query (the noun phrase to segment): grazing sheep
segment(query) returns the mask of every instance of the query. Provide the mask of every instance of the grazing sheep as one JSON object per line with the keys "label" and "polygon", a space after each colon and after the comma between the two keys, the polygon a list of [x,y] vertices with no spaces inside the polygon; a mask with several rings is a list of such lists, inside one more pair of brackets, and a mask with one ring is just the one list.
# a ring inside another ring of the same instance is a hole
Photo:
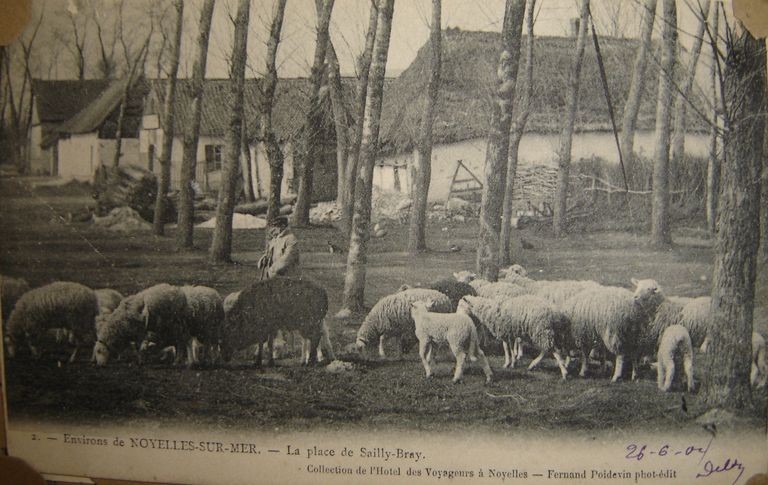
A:
{"label": "grazing sheep", "polygon": [[708,295],[690,299],[684,306],[680,315],[679,323],[687,329],[690,335],[694,348],[701,348],[707,336],[709,323],[711,298]]}
{"label": "grazing sheep", "polygon": [[[221,338],[221,329],[225,315],[221,296],[215,289],[203,286],[182,286],[181,290],[186,300],[187,312],[187,326],[191,336],[199,341],[212,359],[219,347]],[[197,346],[188,344],[188,363],[198,363]]]}
{"label": "grazing sheep", "polygon": [[768,350],[766,347],[766,342],[762,335],[757,332],[753,332],[752,337],[752,358],[750,380],[752,387],[756,389],[760,389],[765,387],[768,380]]}
{"label": "grazing sheep", "polygon": [[99,314],[107,314],[112,312],[117,307],[124,296],[116,290],[107,288],[94,290],[98,301],[99,309]]}
{"label": "grazing sheep", "polygon": [[[191,336],[186,323],[187,302],[183,292],[177,287],[166,284],[158,284],[123,299],[115,310],[97,322],[97,341],[94,347],[94,355],[97,365],[106,365],[112,353],[119,353],[131,344],[144,342],[141,351],[147,351],[150,343],[154,343],[161,349],[171,345],[175,347],[176,362],[179,362],[184,355]],[[138,361],[142,361],[140,352]]]}
{"label": "grazing sheep", "polygon": [[0,305],[2,308],[2,321],[6,323],[15,304],[20,299],[22,295],[30,290],[29,284],[23,279],[19,279],[6,276],[0,274]]}
{"label": "grazing sheep", "polygon": [[468,284],[449,279],[442,279],[437,281],[436,281],[427,286],[428,289],[436,290],[445,295],[450,299],[452,307],[452,312],[455,312],[458,304],[462,297],[469,295],[471,296],[475,296],[476,292],[474,288]]}
{"label": "grazing sheep", "polygon": [[379,355],[385,358],[384,339],[392,337],[399,337],[401,344],[401,351],[415,336],[415,325],[411,316],[411,303],[418,301],[432,300],[434,312],[450,313],[452,308],[450,299],[439,291],[419,288],[411,288],[382,298],[372,308],[364,320],[357,333],[356,344],[359,350],[377,341],[379,345]]}
{"label": "grazing sheep", "polygon": [[468,284],[473,287],[476,291],[480,289],[482,287],[487,285],[491,283],[490,281],[483,279],[477,278],[472,280],[468,283]]}
{"label": "grazing sheep", "polygon": [[25,343],[34,358],[40,357],[39,344],[48,331],[54,329],[62,329],[67,341],[75,347],[68,361],[73,362],[80,347],[91,344],[95,339],[94,322],[99,310],[96,296],[93,290],[81,284],[72,282],[56,282],[26,292],[18,300],[9,317],[7,325],[8,337],[8,355],[13,358],[19,345]]}
{"label": "grazing sheep", "polygon": [[519,276],[526,277],[528,274],[527,270],[519,264],[513,264],[507,268],[501,268],[499,271],[499,275],[503,277],[514,274]]}
{"label": "grazing sheep", "polygon": [[663,332],[659,341],[659,347],[657,353],[657,385],[659,389],[666,392],[670,390],[675,374],[675,359],[681,359],[683,363],[683,367],[686,375],[688,392],[692,392],[694,388],[693,367],[693,349],[690,336],[686,328],[679,324],[675,324],[667,327]]}
{"label": "grazing sheep", "polygon": [[503,341],[505,353],[505,367],[513,367],[519,356],[516,352],[510,352],[509,346],[518,338],[530,343],[541,352],[530,364],[528,369],[533,370],[548,352],[552,352],[558,364],[563,379],[567,379],[567,368],[561,354],[569,346],[570,332],[568,322],[562,313],[558,312],[546,300],[530,295],[523,295],[502,301],[477,297],[465,297],[459,305],[459,310],[477,319],[480,323],[488,328],[495,337]]}
{"label": "grazing sheep", "polygon": [[487,283],[476,290],[477,296],[485,298],[502,299],[508,299],[523,295],[528,294],[528,290],[518,285],[502,281],[502,282]]}
{"label": "grazing sheep", "polygon": [[625,354],[632,359],[634,379],[637,366],[639,338],[648,327],[664,297],[656,282],[652,280],[633,280],[636,287],[635,293],[624,288],[610,287],[603,287],[585,290],[566,300],[561,309],[570,321],[575,345],[581,350],[581,365],[580,376],[585,377],[587,370],[588,356],[594,345],[601,341],[609,352],[616,356],[614,372],[610,382],[616,382],[621,378]]}
{"label": "grazing sheep", "polygon": [[546,300],[558,308],[569,298],[582,291],[590,289],[596,289],[602,286],[594,281],[588,280],[541,280],[529,285],[530,293]]}
{"label": "grazing sheep", "polygon": [[435,353],[434,345],[447,342],[456,360],[453,382],[457,383],[462,379],[465,360],[468,354],[471,360],[476,360],[478,355],[482,360],[483,369],[486,376],[486,382],[490,383],[492,379],[492,370],[478,342],[477,330],[472,320],[468,315],[461,313],[434,313],[428,311],[433,302],[429,300],[425,301],[414,301],[411,305],[411,316],[415,323],[415,333],[419,343],[419,353],[428,379],[432,376],[431,364]]}
{"label": "grazing sheep", "polygon": [[512,283],[524,287],[530,287],[536,285],[537,281],[530,278],[526,276],[515,273],[507,273],[503,280],[508,283]]}
{"label": "grazing sheep", "polygon": [[240,296],[225,317],[223,329],[221,354],[224,360],[229,361],[235,351],[257,344],[256,364],[261,366],[262,354],[262,344],[267,343],[269,364],[273,364],[272,344],[278,329],[288,332],[296,331],[303,340],[302,364],[314,363],[317,358],[317,350],[322,340],[331,353],[332,348],[327,337],[324,322],[328,307],[327,295],[324,289],[314,283],[298,278],[279,277],[272,279],[256,282],[241,292]]}
{"label": "grazing sheep", "polygon": [[679,297],[671,296],[666,298],[658,307],[650,326],[642,332],[639,339],[638,350],[640,356],[655,356],[661,336],[665,329],[672,325],[680,324],[680,317],[683,307],[692,299],[685,297]]}

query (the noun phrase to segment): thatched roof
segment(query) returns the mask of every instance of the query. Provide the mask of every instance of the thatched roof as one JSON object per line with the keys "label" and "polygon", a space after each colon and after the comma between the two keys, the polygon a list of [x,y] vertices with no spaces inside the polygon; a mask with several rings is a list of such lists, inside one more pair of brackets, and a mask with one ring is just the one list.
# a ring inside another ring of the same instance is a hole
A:
{"label": "thatched roof", "polygon": [[90,102],[101,94],[110,84],[110,80],[46,80],[36,79],[32,82],[36,102],[35,106],[40,123],[55,123],[66,121],[87,106]]}
{"label": "thatched roof", "polygon": [[[273,122],[275,133],[281,142],[295,140],[303,130],[305,124],[308,105],[310,84],[308,78],[282,78],[278,80],[273,109]],[[206,79],[204,83],[203,104],[200,135],[204,136],[221,137],[225,135],[229,121],[230,101],[230,81],[226,79]],[[246,127],[249,140],[254,140],[258,132],[260,116],[260,105],[262,97],[261,79],[246,79],[244,90],[244,102]],[[175,134],[183,133],[191,121],[192,103],[191,81],[186,79],[178,81],[175,106]],[[151,90],[144,114],[156,114],[162,117],[162,101],[165,95],[166,83],[163,79],[150,82]],[[321,90],[321,102],[326,122],[322,128],[327,131],[327,136],[334,136],[332,112],[327,89]],[[344,78],[343,83],[345,101],[351,102],[353,80]]]}
{"label": "thatched roof", "polygon": [[[443,31],[441,81],[434,125],[433,141],[439,144],[487,136],[491,97],[495,88],[500,38],[499,33],[461,31],[456,28]],[[558,132],[565,110],[565,89],[575,47],[575,37],[536,37],[535,42],[533,104],[526,131],[545,132]],[[400,152],[413,149],[417,138],[424,97],[429,76],[430,55],[429,46],[425,45],[419,51],[414,61],[385,92],[382,116],[381,143],[383,152]],[[610,124],[592,40],[587,45],[582,71],[576,130],[610,130]],[[609,86],[616,116],[619,123],[630,84],[637,45],[637,40],[610,38],[600,38],[600,46],[606,68]],[[654,123],[657,68],[651,63],[648,68],[646,85],[638,123],[638,128],[651,128]],[[525,65],[524,57],[521,61],[521,70]],[[523,48],[528,40],[523,37]]]}
{"label": "thatched roof", "polygon": [[[56,141],[57,135],[66,134],[78,134],[98,132],[99,138],[115,138],[116,128],[120,103],[128,80],[124,78],[111,81],[109,85],[97,96],[86,99],[87,102],[81,110],[54,128],[52,133],[43,139],[43,147],[47,146]],[[130,90],[124,119],[122,136],[126,138],[137,138],[140,121],[141,109],[146,91],[146,82],[140,79]]]}

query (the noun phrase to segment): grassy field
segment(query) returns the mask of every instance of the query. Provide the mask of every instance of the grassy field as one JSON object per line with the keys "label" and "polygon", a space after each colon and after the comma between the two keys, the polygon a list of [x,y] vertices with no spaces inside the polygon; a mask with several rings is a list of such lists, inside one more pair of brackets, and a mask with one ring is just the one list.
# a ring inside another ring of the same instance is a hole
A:
{"label": "grassy field", "polygon": [[[10,418],[42,418],[94,423],[107,419],[111,425],[139,420],[208,425],[215,427],[275,427],[298,429],[308,426],[404,429],[485,428],[511,433],[520,430],[642,429],[646,431],[680,429],[696,425],[695,418],[703,412],[696,395],[686,395],[687,411],[681,409],[682,386],[665,395],[655,388],[655,372],[645,368],[640,381],[609,385],[607,373],[595,366],[592,378],[561,381],[553,360],[546,358],[541,370],[501,369],[503,358],[495,354],[490,361],[497,375],[493,384],[486,386],[479,366],[471,366],[462,384],[451,385],[451,359],[443,353],[433,380],[426,380],[415,352],[401,359],[367,360],[343,350],[352,343],[363,314],[347,320],[327,319],[338,356],[354,363],[354,370],[334,375],[321,366],[303,369],[294,358],[279,361],[275,368],[257,369],[244,360],[210,369],[190,369],[159,365],[138,366],[120,361],[100,369],[87,362],[59,366],[53,361],[6,363]],[[67,215],[92,202],[83,187],[30,190],[29,180],[0,179],[0,274],[25,278],[34,287],[58,280],[78,281],[95,288],[112,287],[127,295],[159,282],[208,285],[225,295],[259,278],[256,264],[264,244],[263,230],[235,231],[233,258],[237,264],[210,265],[206,256],[213,231],[197,229],[194,250],[176,251],[172,227],[162,239],[148,233],[116,234],[85,223],[67,223]],[[582,233],[555,240],[546,231],[522,230],[516,236],[517,259],[538,279],[592,279],[607,285],[629,286],[630,277],[655,278],[668,295],[697,296],[709,293],[713,254],[711,244],[701,229],[687,228],[674,232],[675,246],[666,252],[650,249],[644,234],[617,232]],[[393,225],[385,237],[371,240],[365,302],[370,306],[402,284],[425,283],[474,266],[476,220],[465,224],[431,223],[427,231],[431,251],[414,257],[403,252],[406,227]],[[332,226],[296,230],[301,243],[303,272],[327,288],[332,316],[340,307],[346,254],[329,254],[328,241],[345,248],[346,242]],[[759,268],[756,322],[764,334],[768,328],[768,276],[763,269]],[[766,401],[765,395],[755,395],[755,410],[747,416],[749,424],[759,426]],[[708,356],[696,355],[697,378],[701,380]],[[447,251],[452,244],[463,248],[458,252]],[[522,249],[522,238],[533,248]]]}

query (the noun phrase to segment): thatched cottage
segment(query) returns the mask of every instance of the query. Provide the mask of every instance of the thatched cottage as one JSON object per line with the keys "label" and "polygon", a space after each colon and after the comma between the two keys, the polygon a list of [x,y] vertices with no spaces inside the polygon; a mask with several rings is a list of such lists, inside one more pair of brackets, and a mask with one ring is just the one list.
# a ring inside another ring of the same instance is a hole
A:
{"label": "thatched cottage", "polygon": [[[480,180],[484,180],[483,172],[491,99],[495,86],[500,34],[491,32],[473,32],[448,29],[443,32],[443,55],[439,95],[434,124],[430,200],[444,200],[459,161]],[[374,184],[384,189],[409,191],[409,168],[418,139],[424,95],[429,77],[430,52],[426,44],[421,48],[412,64],[385,90],[380,140],[383,151],[374,173]],[[565,89],[575,47],[575,37],[536,37],[534,52],[534,79],[532,110],[520,148],[520,166],[543,165],[555,167],[561,121],[565,114]],[[572,160],[595,157],[619,162],[593,44],[588,42],[582,69],[578,111],[573,142]],[[630,85],[637,42],[630,39],[602,38],[600,42],[618,125]],[[658,71],[651,60],[648,71],[635,141],[635,151],[649,155],[653,152],[654,138],[653,134]],[[686,151],[703,157],[707,150],[704,134],[688,133]],[[521,61],[521,74],[525,64],[524,57]]]}

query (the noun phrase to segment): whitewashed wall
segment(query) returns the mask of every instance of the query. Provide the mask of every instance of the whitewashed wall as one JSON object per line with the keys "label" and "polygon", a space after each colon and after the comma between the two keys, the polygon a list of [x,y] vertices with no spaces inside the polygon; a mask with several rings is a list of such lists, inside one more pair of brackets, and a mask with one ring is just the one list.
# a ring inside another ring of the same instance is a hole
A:
{"label": "whitewashed wall", "polygon": [[[99,139],[95,132],[84,134],[74,134],[67,138],[58,140],[59,152],[59,176],[65,179],[72,178],[83,181],[91,181],[98,164],[111,165],[113,161],[117,141],[109,139]],[[139,160],[139,139],[126,138],[121,140],[121,151],[120,164],[136,164]]]}
{"label": "whitewashed wall", "polygon": [[[456,161],[461,160],[482,181],[484,177],[483,171],[486,148],[486,138],[478,138],[461,142],[433,146],[432,167],[429,195],[429,201],[446,200],[451,180],[456,168]],[[556,167],[556,153],[559,145],[558,134],[537,134],[529,133],[522,138],[519,153],[520,165],[544,165]],[[574,135],[572,153],[573,160],[595,156],[618,163],[618,157],[612,132],[589,132]],[[387,190],[394,190],[394,172],[392,165],[397,164],[402,167],[398,170],[402,192],[409,193],[409,172],[401,165],[410,164],[413,157],[411,153],[382,158],[374,169],[374,186]],[[686,138],[686,153],[703,158],[708,155],[708,135],[688,134]],[[650,156],[653,152],[655,142],[653,131],[645,130],[637,133],[635,139],[635,151],[642,155]]]}

